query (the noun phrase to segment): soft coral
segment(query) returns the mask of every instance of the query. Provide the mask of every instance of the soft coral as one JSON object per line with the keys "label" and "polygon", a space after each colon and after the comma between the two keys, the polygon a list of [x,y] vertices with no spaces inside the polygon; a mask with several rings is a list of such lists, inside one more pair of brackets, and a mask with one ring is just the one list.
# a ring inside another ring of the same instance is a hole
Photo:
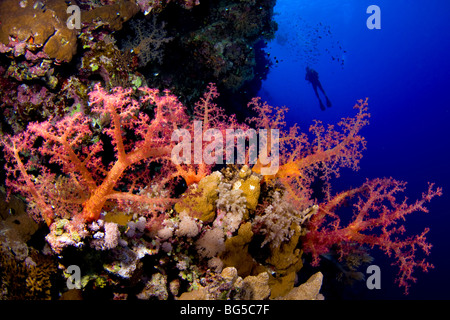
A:
{"label": "soft coral", "polygon": [[[418,268],[426,271],[434,266],[424,260],[417,260],[415,256],[419,248],[428,256],[431,245],[425,241],[428,227],[419,235],[402,238],[397,237],[406,231],[405,225],[398,225],[399,221],[404,220],[407,215],[417,211],[429,212],[425,206],[433,197],[442,195],[442,189],[430,184],[427,192],[423,194],[422,198],[411,204],[407,204],[407,198],[398,203],[398,194],[405,190],[406,183],[390,178],[380,179],[368,180],[361,187],[345,191],[336,195],[329,200],[319,205],[318,213],[312,217],[308,225],[308,232],[302,240],[302,245],[305,252],[312,254],[314,264],[318,263],[320,255],[328,253],[332,248],[337,251],[342,259],[352,252],[355,244],[379,248],[389,256],[393,255],[395,259],[394,265],[399,267],[399,275],[397,282],[408,292],[410,281],[415,282],[416,278],[412,275],[414,270]],[[354,203],[354,215],[352,221],[345,226],[337,213],[338,208],[352,198],[357,200]]]}
{"label": "soft coral", "polygon": [[[86,115],[79,112],[58,120],[52,119],[39,123],[31,123],[25,132],[4,138],[3,143],[8,163],[6,167],[8,174],[7,184],[13,190],[24,194],[32,205],[34,217],[42,217],[49,225],[56,216],[69,217],[76,216],[83,221],[92,221],[99,218],[103,208],[108,201],[114,200],[120,202],[150,204],[159,209],[174,201],[167,197],[151,197],[137,192],[145,187],[142,182],[148,182],[148,171],[144,173],[135,170],[138,163],[163,162],[169,157],[172,149],[171,132],[180,125],[184,125],[188,119],[184,107],[174,96],[167,92],[161,95],[158,90],[146,88],[140,89],[145,93],[139,102],[131,98],[132,91],[119,88],[114,88],[110,94],[97,84],[89,95],[92,111],[101,118],[109,120],[109,124],[105,124],[104,131],[111,139],[115,152],[115,158],[111,164],[105,164],[102,156],[103,146],[100,140],[94,136],[91,124],[92,120]],[[139,105],[148,102],[155,106],[153,119],[139,111]],[[171,176],[170,169],[166,169],[166,177]],[[49,170],[51,164],[56,165],[57,169]],[[125,187],[124,172],[127,172]],[[161,186],[165,179],[159,179]],[[127,140],[125,135],[134,137]],[[44,164],[47,157],[49,164]]]}
{"label": "soft coral", "polygon": [[[355,244],[381,248],[388,256],[393,255],[400,270],[397,281],[407,292],[410,282],[416,280],[412,275],[414,270],[418,268],[426,271],[433,266],[426,262],[417,260],[415,255],[419,247],[427,255],[431,246],[426,241],[427,228],[421,234],[401,239],[398,235],[405,233],[405,226],[396,226],[399,220],[404,220],[406,215],[419,211],[427,212],[425,204],[433,198],[442,194],[442,189],[430,184],[427,192],[423,194],[421,199],[410,205],[406,200],[397,203],[397,194],[405,189],[406,184],[390,178],[369,180],[360,187],[332,195],[330,182],[331,177],[338,177],[343,166],[357,170],[366,142],[360,131],[367,124],[370,116],[368,112],[368,100],[359,100],[354,107],[358,113],[353,117],[342,118],[337,127],[330,125],[326,129],[320,121],[316,121],[308,130],[313,136],[312,140],[306,133],[300,133],[296,124],[288,130],[284,130],[286,108],[274,108],[255,99],[249,104],[259,115],[252,120],[256,125],[269,130],[280,130],[280,149],[279,170],[275,175],[266,177],[267,181],[281,182],[287,201],[295,203],[297,208],[303,210],[319,202],[313,198],[313,185],[319,178],[325,183],[322,192],[325,199],[320,203],[318,212],[313,216],[307,225],[308,233],[301,239],[304,252],[312,254],[314,264],[318,263],[320,256],[336,249],[341,258],[354,251]],[[354,206],[355,211],[353,219],[346,227],[342,225],[337,209],[350,199],[357,197],[357,201]],[[259,161],[252,169],[257,172],[261,171],[262,165]]]}
{"label": "soft coral", "polygon": [[[184,106],[167,90],[162,93],[158,90],[145,87],[140,89],[142,96],[139,102],[132,97],[134,90],[117,87],[107,93],[98,83],[89,94],[91,110],[98,120],[93,121],[88,115],[78,112],[60,119],[53,118],[43,122],[32,122],[24,132],[11,136],[5,136],[3,143],[7,160],[7,185],[13,190],[24,194],[31,205],[33,215],[37,218],[41,217],[50,225],[56,216],[67,218],[76,216],[77,220],[90,222],[98,219],[106,204],[113,202],[129,207],[142,205],[151,212],[165,209],[176,200],[171,198],[163,189],[177,177],[182,177],[188,185],[199,181],[209,173],[213,164],[208,164],[203,161],[199,163],[177,163],[174,159],[173,150],[176,145],[172,135],[180,128],[192,135],[199,134],[201,154],[208,146],[202,136],[209,130],[219,130],[224,136],[227,129],[246,127],[238,124],[234,116],[228,116],[213,101],[218,95],[215,85],[210,84],[202,99],[195,105],[194,120],[201,122],[203,130],[197,134]],[[103,134],[108,135],[114,148],[114,160],[105,162],[105,147],[93,129],[93,123],[101,125]],[[151,117],[142,111],[144,104],[150,104],[153,108]],[[152,164],[160,163],[158,176],[151,173]],[[151,189],[159,191],[147,191]]]}
{"label": "soft coral", "polygon": [[[325,186],[329,186],[328,181],[333,176],[339,176],[340,168],[344,167],[357,168],[366,144],[364,137],[360,135],[360,131],[368,122],[370,115],[367,111],[368,100],[359,100],[354,107],[358,111],[355,117],[350,117],[342,119],[337,128],[331,124],[326,129],[320,121],[316,121],[309,129],[314,139],[309,138],[307,134],[300,132],[297,125],[292,126],[289,130],[285,130],[285,115],[288,109],[284,107],[280,108],[275,108],[265,103],[261,103],[259,99],[255,99],[248,105],[258,113],[257,117],[250,119],[257,127],[269,130],[280,130],[279,147],[279,168],[275,175],[266,177],[266,180],[275,179],[282,182],[292,201],[296,202],[299,208],[305,209],[313,204],[311,197],[313,182],[319,178],[325,181]],[[263,167],[260,161],[252,169],[259,173]]]}

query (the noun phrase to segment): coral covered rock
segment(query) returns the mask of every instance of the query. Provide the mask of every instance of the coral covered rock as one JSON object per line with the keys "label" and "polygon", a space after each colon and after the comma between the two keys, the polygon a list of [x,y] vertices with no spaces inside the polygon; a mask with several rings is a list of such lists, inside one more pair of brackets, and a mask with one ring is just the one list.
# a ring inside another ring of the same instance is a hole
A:
{"label": "coral covered rock", "polygon": [[137,299],[148,300],[152,299],[165,300],[168,298],[167,285],[167,276],[165,276],[160,273],[155,273],[152,277],[147,283],[143,291],[137,295]]}
{"label": "coral covered rock", "polygon": [[17,260],[24,261],[29,254],[29,249],[26,242],[30,240],[31,236],[37,231],[38,226],[30,216],[26,212],[26,208],[24,202],[17,197],[11,197],[7,203],[4,193],[0,192],[0,242],[5,248],[9,248],[10,252],[12,252]]}
{"label": "coral covered rock", "polygon": [[[1,52],[10,51],[15,56],[24,55],[28,58],[38,54],[38,58],[46,57],[66,62],[70,61],[77,50],[77,35],[79,31],[75,28],[68,28],[67,23],[70,15],[67,11],[68,5],[66,0],[47,0],[44,6],[41,2],[6,0],[0,2],[0,48]],[[138,12],[138,8],[132,1],[120,1],[115,4],[100,7],[87,11],[82,11],[80,15],[80,22],[87,25],[106,24],[113,30],[119,30],[124,22]]]}
{"label": "coral covered rock", "polygon": [[323,279],[323,274],[320,272],[318,272],[313,275],[303,284],[298,287],[293,288],[288,294],[280,299],[287,300],[322,300],[324,299],[323,295],[319,293],[321,288]]}
{"label": "coral covered rock", "polygon": [[5,0],[0,3],[0,21],[2,21],[0,32],[0,41],[3,45],[13,47],[14,52],[14,56],[25,54],[28,50],[35,53],[41,50],[49,57],[63,61],[70,61],[76,52],[77,41],[76,30],[67,28],[66,23],[69,16],[66,12],[68,6],[64,0],[50,0],[46,2],[45,8],[30,1],[25,1]]}
{"label": "coral covered rock", "polygon": [[210,175],[202,179],[198,184],[197,188],[193,188],[181,202],[176,203],[175,208],[176,212],[182,212],[186,210],[200,216],[201,220],[206,222],[214,220],[216,207],[215,203],[218,198],[218,191],[217,189],[222,178],[222,174],[219,172],[215,172]]}
{"label": "coral covered rock", "polygon": [[263,300],[268,298],[271,292],[269,284],[269,276],[267,272],[263,272],[256,276],[248,276],[243,279],[242,292],[241,299],[246,300]]}
{"label": "coral covered rock", "polygon": [[261,272],[265,271],[265,268],[258,264],[248,252],[248,247],[252,239],[253,235],[251,228],[251,224],[252,223],[248,222],[241,225],[236,236],[227,239],[225,243],[225,250],[222,256],[225,266],[231,266],[235,267],[238,271],[239,275],[244,277],[250,275],[256,275]]}
{"label": "coral covered rock", "polygon": [[256,175],[252,174],[248,178],[244,180],[240,180],[239,183],[232,187],[242,190],[243,194],[245,197],[247,201],[247,208],[250,210],[255,210],[258,203],[260,192],[260,178]]}
{"label": "coral covered rock", "polygon": [[266,261],[276,273],[272,276],[271,275],[270,283],[272,291],[271,294],[271,299],[285,294],[293,288],[295,281],[296,274],[303,266],[302,259],[301,261],[302,251],[297,247],[300,234],[300,226],[292,226],[295,231],[289,242],[282,243],[282,245],[278,247],[272,248],[270,257]]}

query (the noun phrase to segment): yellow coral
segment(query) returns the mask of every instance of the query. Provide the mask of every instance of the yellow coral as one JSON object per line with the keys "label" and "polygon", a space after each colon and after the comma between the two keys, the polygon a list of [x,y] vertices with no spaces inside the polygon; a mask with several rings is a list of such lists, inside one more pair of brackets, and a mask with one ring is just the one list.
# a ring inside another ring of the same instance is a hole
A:
{"label": "yellow coral", "polygon": [[184,198],[179,202],[175,204],[175,210],[179,213],[186,211],[194,215],[199,215],[201,220],[205,222],[210,222],[214,220],[215,216],[216,207],[215,203],[218,198],[218,193],[217,189],[219,184],[223,177],[221,173],[217,171],[202,179],[198,184],[196,188],[194,187],[189,190]]}
{"label": "yellow coral", "polygon": [[272,299],[277,297],[286,295],[294,286],[295,275],[302,268],[303,264],[301,258],[302,252],[297,246],[301,232],[300,226],[292,224],[291,229],[295,230],[294,233],[289,242],[284,242],[281,246],[277,247],[271,248],[271,256],[266,261],[276,272],[275,276],[271,276],[269,283],[271,287],[271,297]]}
{"label": "yellow coral", "polygon": [[260,192],[260,178],[255,175],[251,175],[247,178],[238,180],[233,186],[233,189],[238,189],[243,191],[243,195],[247,200],[247,209],[251,210],[255,210],[258,203]]}
{"label": "yellow coral", "polygon": [[252,239],[253,235],[251,223],[248,222],[241,225],[236,236],[229,238],[225,241],[225,250],[221,257],[226,267],[234,267],[238,270],[238,274],[243,277],[250,275],[257,275],[262,272],[266,271],[266,269],[255,261],[252,256],[248,252],[248,248],[249,244]]}
{"label": "yellow coral", "polygon": [[31,254],[29,263],[16,261],[12,255],[7,254],[0,246],[0,290],[7,294],[2,296],[3,299],[37,300],[50,299],[51,297],[52,277],[56,274],[57,270],[56,264],[51,257],[41,255],[35,252]]}

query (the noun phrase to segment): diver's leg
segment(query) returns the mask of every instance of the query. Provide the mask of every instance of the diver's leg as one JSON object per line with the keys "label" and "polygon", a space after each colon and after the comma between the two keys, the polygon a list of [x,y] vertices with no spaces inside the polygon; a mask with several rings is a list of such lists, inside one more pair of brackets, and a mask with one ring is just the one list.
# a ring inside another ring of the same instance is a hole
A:
{"label": "diver's leg", "polygon": [[326,110],[325,105],[324,107],[323,103],[320,98],[319,94],[317,90],[317,86],[313,86],[313,88],[318,100],[319,100],[319,104],[322,111]]}
{"label": "diver's leg", "polygon": [[318,84],[319,89],[321,90],[325,97],[326,101],[326,103],[327,107],[331,107],[332,106],[331,102],[328,97],[320,82]]}
{"label": "diver's leg", "polygon": [[325,111],[326,109],[322,101],[319,99],[319,101],[320,107],[322,111]]}

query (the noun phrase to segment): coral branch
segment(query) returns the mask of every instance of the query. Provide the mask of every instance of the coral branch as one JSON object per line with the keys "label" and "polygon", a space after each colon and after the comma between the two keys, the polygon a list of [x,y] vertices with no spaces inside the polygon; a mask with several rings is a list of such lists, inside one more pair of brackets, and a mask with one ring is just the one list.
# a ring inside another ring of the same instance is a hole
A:
{"label": "coral branch", "polygon": [[[172,139],[172,135],[176,129],[183,128],[194,135],[194,126],[190,122],[184,106],[168,90],[161,94],[158,89],[140,88],[143,95],[139,102],[132,98],[133,89],[113,88],[109,94],[98,83],[89,94],[91,110],[101,120],[103,133],[109,136],[114,147],[115,159],[107,165],[102,157],[103,145],[99,138],[91,131],[92,119],[80,112],[75,113],[58,120],[52,119],[39,123],[31,123],[23,134],[7,138],[3,143],[9,161],[8,170],[8,185],[16,191],[23,193],[35,208],[35,217],[41,217],[50,225],[55,217],[77,217],[84,221],[90,222],[99,219],[103,208],[108,201],[141,203],[152,211],[162,210],[175,202],[166,195],[157,197],[149,197],[136,194],[151,184],[148,172],[140,173],[134,167],[140,163],[147,165],[153,162],[157,162],[163,165],[158,178],[159,182],[167,182],[181,176],[189,186],[209,174],[212,164],[200,163],[186,163],[178,164],[170,161],[175,143]],[[207,147],[203,140],[203,134],[210,128],[218,129],[225,135],[225,130],[246,127],[237,124],[234,117],[229,117],[212,102],[218,95],[215,85],[210,84],[203,98],[196,104],[195,119],[202,119],[204,126],[201,133],[200,153]],[[139,111],[142,104],[151,104],[153,108],[153,118]],[[57,166],[52,173],[45,161]],[[37,149],[34,145],[39,136],[40,145]]]}
{"label": "coral branch", "polygon": [[[323,204],[319,205],[319,212],[311,218],[308,228],[309,232],[303,239],[303,248],[305,252],[311,253],[315,264],[319,262],[319,256],[329,252],[332,248],[338,251],[342,259],[351,252],[353,244],[366,245],[372,248],[377,247],[396,260],[394,264],[400,268],[398,282],[408,292],[409,283],[416,280],[412,275],[414,270],[418,268],[426,271],[433,266],[425,261],[417,261],[415,255],[418,247],[428,256],[431,245],[426,242],[425,236],[429,229],[424,230],[422,234],[402,239],[397,236],[405,232],[405,226],[396,226],[400,220],[404,220],[407,215],[417,211],[428,212],[425,204],[435,197],[443,194],[441,188],[434,189],[434,185],[430,184],[427,193],[423,194],[421,199],[412,204],[408,204],[406,199],[401,202],[397,202],[397,194],[405,190],[406,183],[397,181],[391,178],[368,181],[358,188],[342,192]],[[351,198],[355,198],[353,220],[346,226],[341,226],[341,220],[336,212],[342,204]]]}
{"label": "coral branch", "polygon": [[[312,142],[305,133],[299,133],[299,128],[295,125],[288,130],[284,130],[286,108],[275,108],[259,101],[259,99],[253,99],[249,106],[257,112],[258,116],[250,120],[261,128],[270,129],[277,129],[281,131],[279,144],[280,152],[279,169],[274,176],[265,176],[266,179],[277,179],[283,183],[291,197],[292,201],[296,201],[300,209],[304,210],[314,204],[311,198],[312,191],[311,184],[318,178],[327,181],[333,176],[339,176],[340,167],[348,167],[356,170],[367,142],[359,133],[362,128],[367,125],[370,115],[367,111],[368,99],[359,101],[353,108],[359,110],[355,116],[342,119],[337,129],[332,124],[325,128],[319,120],[308,129],[313,136]],[[252,169],[256,172],[261,172],[262,165],[259,161]],[[329,185],[327,183],[324,191],[328,192]]]}
{"label": "coral branch", "polygon": [[[148,116],[139,113],[139,103],[131,98],[132,89],[114,88],[110,94],[97,84],[90,94],[90,102],[93,112],[99,114],[99,118],[111,120],[103,131],[110,136],[115,149],[115,161],[106,167],[100,155],[104,145],[93,135],[90,124],[92,120],[87,116],[79,112],[59,120],[50,119],[41,123],[31,123],[23,134],[5,139],[3,143],[9,163],[6,167],[8,174],[8,186],[14,190],[25,194],[35,211],[35,217],[42,217],[48,225],[57,217],[80,217],[85,221],[93,221],[98,219],[107,200],[112,199],[125,199],[149,204],[148,198],[125,193],[119,196],[116,189],[120,183],[122,188],[131,187],[122,183],[124,172],[142,161],[162,161],[170,155],[173,145],[170,139],[172,131],[179,125],[184,125],[188,119],[183,107],[174,96],[166,92],[161,97],[158,90],[143,88],[145,95],[141,103],[151,102],[155,107],[155,117],[150,120]],[[144,188],[143,184],[137,184],[133,176],[141,176],[131,170],[127,180],[134,182],[130,185],[133,190]],[[53,173],[45,165],[45,158],[57,167]],[[174,202],[165,198],[160,200],[152,199],[154,203],[169,204]],[[124,139],[127,134],[142,139]],[[38,137],[42,140],[38,148],[34,147]]]}

